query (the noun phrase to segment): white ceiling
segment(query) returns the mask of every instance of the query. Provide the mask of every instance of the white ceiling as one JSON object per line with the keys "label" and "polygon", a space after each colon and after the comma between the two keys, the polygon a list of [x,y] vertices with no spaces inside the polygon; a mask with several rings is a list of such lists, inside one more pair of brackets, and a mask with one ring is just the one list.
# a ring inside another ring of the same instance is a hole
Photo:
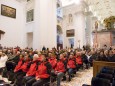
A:
{"label": "white ceiling", "polygon": [[[99,20],[102,20],[106,18],[111,16],[115,16],[115,0],[84,0],[89,6],[89,10],[93,12],[94,15],[98,17]],[[60,0],[62,1],[62,5],[65,6],[66,6],[75,2],[79,0]]]}
{"label": "white ceiling", "polygon": [[[115,0],[84,0],[89,6],[89,10],[93,12],[94,15],[98,17],[99,20],[102,20],[106,18],[111,16],[115,16]],[[66,6],[74,3],[80,1],[78,0],[59,0],[62,2],[62,6]],[[25,0],[16,0],[19,1],[27,1]]]}
{"label": "white ceiling", "polygon": [[88,4],[89,5],[90,5],[91,10],[94,14],[95,12],[96,17],[97,15],[99,19],[102,20],[105,18],[112,16],[115,16],[115,0],[86,0]]}

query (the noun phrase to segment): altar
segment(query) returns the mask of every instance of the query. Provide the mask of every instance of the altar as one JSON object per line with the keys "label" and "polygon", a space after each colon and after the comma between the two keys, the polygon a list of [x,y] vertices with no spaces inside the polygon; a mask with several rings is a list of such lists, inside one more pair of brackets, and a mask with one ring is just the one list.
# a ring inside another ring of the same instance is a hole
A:
{"label": "altar", "polygon": [[98,32],[93,31],[93,44],[95,44],[95,40],[96,40],[98,48],[102,48],[106,45],[109,49],[110,46],[115,46],[115,29],[111,30],[106,30],[96,31]]}

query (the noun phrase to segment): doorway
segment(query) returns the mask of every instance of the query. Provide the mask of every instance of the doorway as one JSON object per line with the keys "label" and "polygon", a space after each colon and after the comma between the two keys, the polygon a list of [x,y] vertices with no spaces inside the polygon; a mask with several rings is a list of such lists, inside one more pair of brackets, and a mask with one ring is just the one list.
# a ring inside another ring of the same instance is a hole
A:
{"label": "doorway", "polygon": [[63,49],[63,35],[62,37],[63,34],[62,29],[60,25],[57,25],[57,49],[60,49],[58,50]]}
{"label": "doorway", "polygon": [[71,48],[74,48],[74,38],[69,38],[71,39],[67,39],[69,40],[69,44]]}
{"label": "doorway", "polygon": [[27,44],[28,48],[33,48],[33,32],[29,33],[27,33]]}

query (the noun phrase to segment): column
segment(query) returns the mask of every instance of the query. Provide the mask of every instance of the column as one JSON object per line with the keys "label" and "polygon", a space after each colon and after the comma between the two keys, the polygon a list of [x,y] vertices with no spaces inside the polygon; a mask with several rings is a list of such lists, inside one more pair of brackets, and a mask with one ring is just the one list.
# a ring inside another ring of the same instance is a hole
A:
{"label": "column", "polygon": [[79,48],[80,45],[80,48],[84,47],[82,46],[86,44],[85,41],[85,16],[83,12],[84,11],[81,11],[74,14],[77,15],[75,17],[75,21],[74,26],[76,27],[75,30],[75,48]]}
{"label": "column", "polygon": [[52,47],[56,47],[56,33],[57,35],[56,28],[57,21],[56,18],[56,0],[35,0],[35,24],[34,35],[33,40],[34,38],[33,45],[34,49],[38,48],[40,51],[43,46],[47,47],[51,49]]}
{"label": "column", "polygon": [[92,12],[85,12],[86,16],[86,45],[90,45],[91,47],[91,43],[92,31],[93,26],[92,23],[93,25],[92,20]]}

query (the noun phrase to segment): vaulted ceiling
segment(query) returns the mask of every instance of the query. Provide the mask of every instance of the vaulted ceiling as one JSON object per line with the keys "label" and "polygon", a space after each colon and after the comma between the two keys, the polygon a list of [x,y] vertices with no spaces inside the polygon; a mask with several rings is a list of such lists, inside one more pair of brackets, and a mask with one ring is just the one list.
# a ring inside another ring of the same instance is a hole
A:
{"label": "vaulted ceiling", "polygon": [[[115,0],[84,0],[89,6],[89,10],[93,12],[94,16],[97,16],[99,20],[102,20],[106,18],[111,16],[115,16]],[[66,6],[79,1],[81,0],[59,0],[61,1],[63,6]],[[19,1],[27,1],[25,0],[16,0]]]}
{"label": "vaulted ceiling", "polygon": [[96,17],[97,15],[100,20],[102,19],[103,21],[103,19],[111,16],[115,16],[115,0],[86,0],[86,1],[90,7],[90,9],[94,14],[95,12]]}
{"label": "vaulted ceiling", "polygon": [[[89,10],[93,12],[94,16],[97,16],[99,20],[102,20],[106,18],[111,16],[115,16],[115,0],[84,0],[89,6]],[[66,6],[77,1],[80,1],[78,0],[60,0],[62,1],[62,5],[65,6]]]}

